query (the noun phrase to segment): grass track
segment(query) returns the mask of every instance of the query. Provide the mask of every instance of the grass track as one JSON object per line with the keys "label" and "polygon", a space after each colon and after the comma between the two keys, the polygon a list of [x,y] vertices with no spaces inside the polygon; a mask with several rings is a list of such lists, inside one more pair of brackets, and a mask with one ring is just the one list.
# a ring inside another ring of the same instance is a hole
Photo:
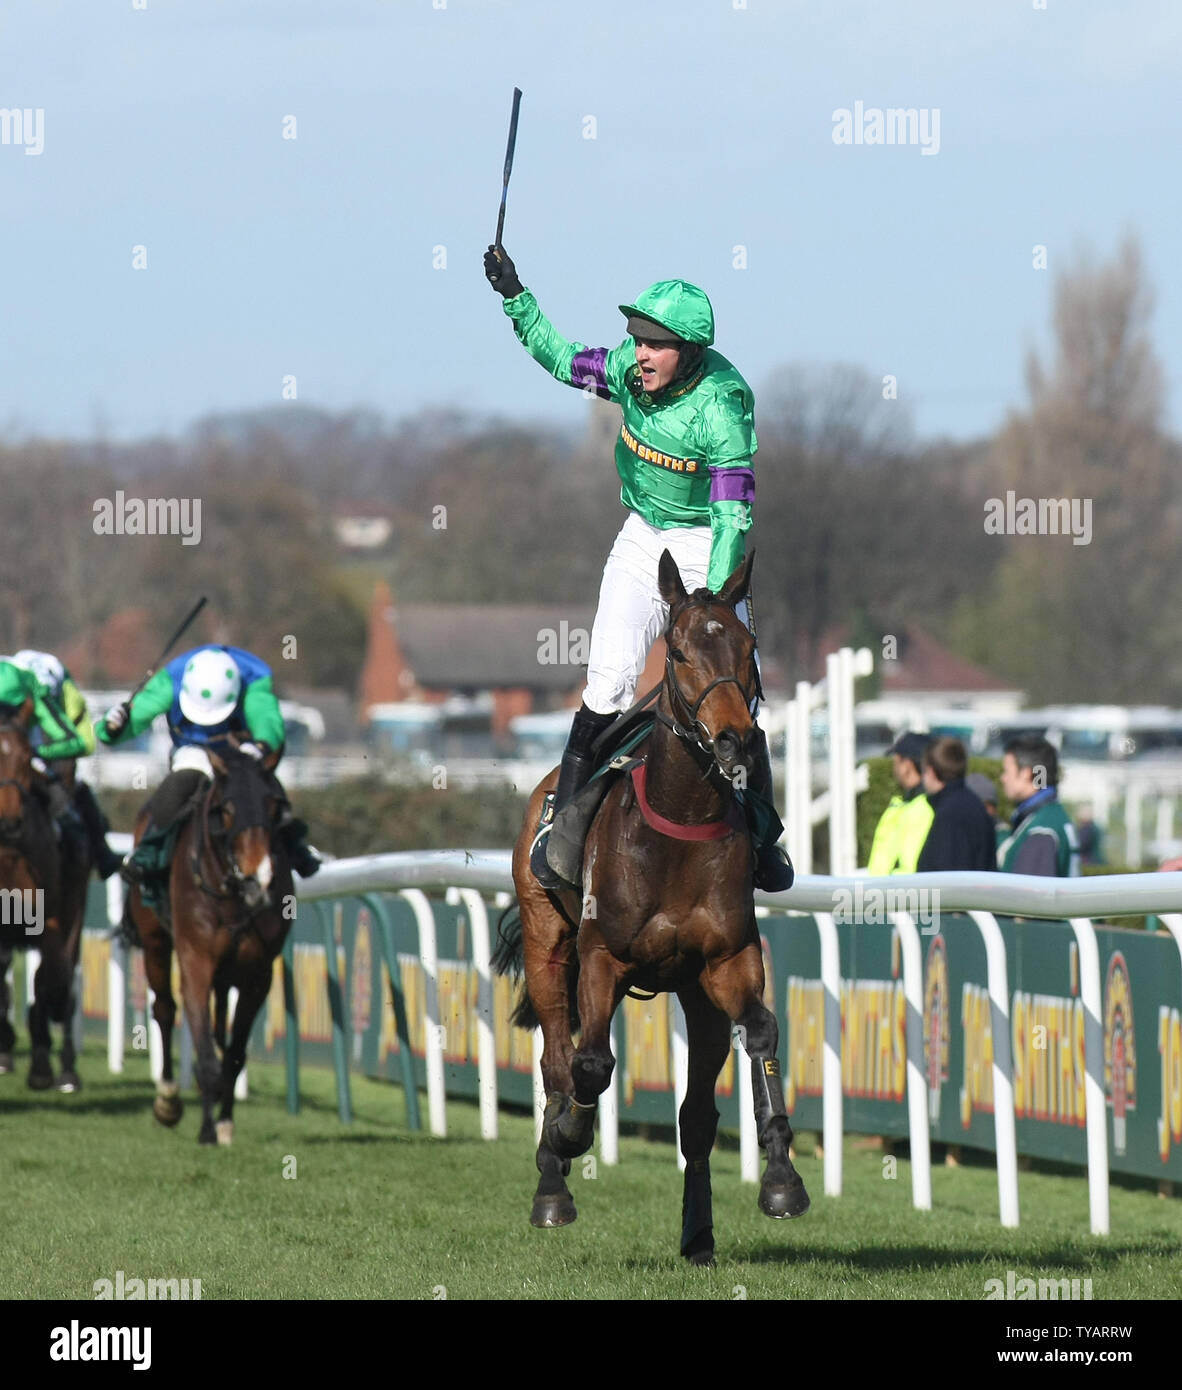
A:
{"label": "grass track", "polygon": [[[1092,1278],[1095,1299],[1161,1299],[1182,1297],[1182,1202],[1114,1185],[1110,1238],[1090,1237],[1085,1180],[1037,1173],[1021,1174],[1022,1226],[1008,1233],[998,1226],[995,1173],[982,1167],[934,1168],[932,1213],[911,1209],[909,1164],[900,1159],[894,1180],[884,1179],[882,1155],[846,1145],[844,1197],[824,1198],[820,1164],[803,1135],[798,1164],[813,1197],[812,1210],[801,1220],[774,1223],[757,1212],[754,1187],[738,1181],[738,1152],[720,1148],[712,1163],[719,1265],[712,1271],[689,1270],[678,1256],[680,1181],[669,1146],[623,1137],[621,1165],[585,1179],[578,1161],[569,1180],[581,1217],[564,1231],[538,1232],[527,1226],[534,1174],[531,1120],[502,1112],[500,1142],[481,1142],[475,1106],[449,1104],[450,1138],[444,1141],[406,1131],[400,1090],[354,1076],[354,1125],[339,1125],[328,1071],[303,1069],[304,1111],[286,1114],[281,1068],[251,1064],[251,1099],[238,1107],[233,1149],[200,1148],[196,1142],[198,1109],[190,1097],[179,1128],[167,1132],[151,1118],[147,1058],[135,1053],[122,1077],[109,1077],[92,1044],[81,1068],[86,1088],[76,1096],[30,1093],[25,1085],[26,1056],[0,1083],[0,1156],[6,1187],[0,1298],[89,1298],[99,1278],[201,1278],[203,1299],[432,1298],[441,1284],[450,1299],[733,1299],[740,1285],[749,1299],[982,1299],[988,1278]],[[295,1180],[282,1177],[288,1155],[297,1162]]]}

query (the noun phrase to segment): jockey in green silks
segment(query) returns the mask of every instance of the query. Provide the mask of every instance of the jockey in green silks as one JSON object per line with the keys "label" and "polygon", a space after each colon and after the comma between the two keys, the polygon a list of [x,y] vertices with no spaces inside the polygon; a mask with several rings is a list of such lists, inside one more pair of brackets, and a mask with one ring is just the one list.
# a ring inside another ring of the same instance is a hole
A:
{"label": "jockey in green silks", "polygon": [[147,729],[159,715],[165,716],[174,746],[169,775],[146,805],[148,823],[143,837],[122,868],[125,879],[141,885],[162,875],[178,822],[199,787],[215,776],[207,748],[233,735],[239,752],[257,761],[281,807],[276,829],[297,872],[306,879],[317,873],[321,863],[319,855],[306,843],[307,825],[293,817],[286,794],[275,776],[262,765],[270,753],[283,750],[287,732],[268,665],[251,652],[231,646],[209,645],[180,654],[159,670],[131,699],[109,711],[95,730],[100,741],[112,746]]}
{"label": "jockey in green silks", "polygon": [[[69,672],[54,654],[33,649],[24,649],[9,658],[12,664],[30,674],[36,681],[44,705],[54,722],[69,730],[83,744],[78,752],[69,754],[46,750],[60,741],[60,735],[47,735],[44,725],[38,724],[32,735],[35,752],[46,763],[93,755],[96,745],[94,732],[85,700]],[[68,800],[61,825],[68,831],[76,824],[84,831],[97,872],[105,880],[120,867],[120,856],[110,849],[106,840],[108,825],[89,784],[75,776],[72,796]],[[52,787],[58,784],[57,772],[51,766],[46,774]]]}
{"label": "jockey in green silks", "polygon": [[[564,752],[557,790],[547,798],[530,866],[541,886],[556,889],[563,882],[546,861],[546,839],[554,817],[585,784],[593,770],[593,741],[631,702],[649,650],[667,622],[668,608],[659,594],[658,569],[661,551],[669,549],[689,590],[704,586],[717,593],[743,559],[755,492],[752,462],[756,449],[753,391],[735,367],[714,348],[714,313],[702,289],[683,280],[658,281],[631,304],[620,305],[630,335],[615,348],[589,348],[563,338],[544,316],[533,294],[522,285],[504,249],[490,247],[484,258],[485,275],[504,300],[504,309],[522,346],[559,381],[621,405],[624,419],[614,453],[623,504],[630,512],[607,560],[591,640],[587,685]],[[755,885],[771,892],[790,888],[794,872],[778,842],[782,827],[774,813],[770,762],[765,735],[757,729],[748,813],[758,799],[773,813],[760,830],[751,825],[756,846]],[[749,621],[745,601],[735,609],[742,621]]]}

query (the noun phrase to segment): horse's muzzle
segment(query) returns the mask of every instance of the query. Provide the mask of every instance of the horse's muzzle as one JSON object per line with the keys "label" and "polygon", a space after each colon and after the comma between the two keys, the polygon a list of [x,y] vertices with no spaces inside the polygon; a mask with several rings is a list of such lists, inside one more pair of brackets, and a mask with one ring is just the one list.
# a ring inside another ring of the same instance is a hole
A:
{"label": "horse's muzzle", "polygon": [[0,843],[14,844],[20,841],[23,824],[23,817],[0,817]]}
{"label": "horse's muzzle", "polygon": [[713,741],[713,749],[716,760],[726,776],[732,779],[740,768],[746,773],[750,773],[753,765],[751,750],[752,729],[742,736],[732,729],[725,729],[716,735]]}
{"label": "horse's muzzle", "polygon": [[254,876],[243,879],[241,887],[241,894],[244,905],[250,912],[258,911],[267,904],[267,892]]}

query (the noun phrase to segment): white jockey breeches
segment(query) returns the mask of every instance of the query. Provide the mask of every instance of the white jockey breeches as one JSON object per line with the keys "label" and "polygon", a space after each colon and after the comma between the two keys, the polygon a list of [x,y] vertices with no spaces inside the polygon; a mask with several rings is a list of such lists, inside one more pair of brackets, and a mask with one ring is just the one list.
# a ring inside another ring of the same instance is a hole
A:
{"label": "white jockey breeches", "polygon": [[203,747],[195,745],[185,745],[175,749],[171,755],[170,770],[174,772],[189,770],[199,771],[212,780],[214,776],[214,770],[207,752]]}
{"label": "white jockey breeches", "polygon": [[[606,564],[590,644],[588,678],[582,701],[590,710],[602,714],[625,710],[631,706],[651,646],[664,631],[670,609],[659,593],[658,569],[661,553],[667,548],[676,562],[687,591],[705,587],[712,540],[710,527],[657,528],[632,511],[616,539]],[[747,622],[747,603],[742,599],[735,610],[742,621]]]}

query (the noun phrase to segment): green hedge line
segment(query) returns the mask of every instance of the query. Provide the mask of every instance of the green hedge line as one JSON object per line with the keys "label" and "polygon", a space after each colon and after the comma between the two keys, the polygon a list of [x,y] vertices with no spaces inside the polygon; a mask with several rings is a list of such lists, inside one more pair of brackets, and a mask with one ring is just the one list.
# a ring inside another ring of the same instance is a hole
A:
{"label": "green hedge line", "polygon": [[[341,857],[414,849],[476,848],[510,848],[519,833],[528,798],[508,787],[491,787],[476,791],[392,785],[374,777],[341,782],[325,789],[293,789],[290,793],[296,813],[309,823],[311,842],[323,851]],[[107,791],[99,798],[114,830],[132,831],[137,814],[149,795],[141,791]]]}

